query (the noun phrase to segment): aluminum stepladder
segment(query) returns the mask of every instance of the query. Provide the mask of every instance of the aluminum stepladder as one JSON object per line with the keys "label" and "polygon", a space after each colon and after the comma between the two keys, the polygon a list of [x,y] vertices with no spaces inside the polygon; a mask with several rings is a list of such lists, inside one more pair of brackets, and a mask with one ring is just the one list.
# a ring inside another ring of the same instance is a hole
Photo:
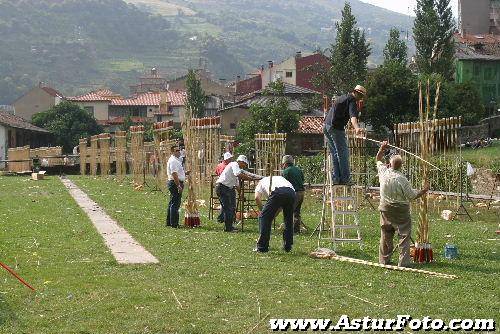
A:
{"label": "aluminum stepladder", "polygon": [[360,228],[359,209],[357,197],[354,193],[354,186],[340,185],[334,185],[332,181],[332,166],[331,155],[327,154],[325,165],[326,181],[323,188],[323,200],[321,221],[316,230],[318,230],[318,248],[320,248],[322,241],[330,241],[334,250],[338,244],[351,243],[358,243],[361,248],[363,246]]}

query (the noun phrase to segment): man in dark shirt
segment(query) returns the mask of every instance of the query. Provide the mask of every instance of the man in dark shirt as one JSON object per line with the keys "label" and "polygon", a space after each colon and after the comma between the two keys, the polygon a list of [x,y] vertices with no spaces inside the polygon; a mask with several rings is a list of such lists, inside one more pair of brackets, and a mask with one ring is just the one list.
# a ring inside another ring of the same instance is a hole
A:
{"label": "man in dark shirt", "polygon": [[366,94],[366,89],[358,84],[352,92],[337,98],[334,102],[326,117],[324,127],[324,133],[327,139],[330,150],[332,156],[333,168],[332,176],[333,184],[341,184],[350,185],[352,181],[350,176],[349,157],[349,151],[345,131],[345,127],[350,120],[357,134],[361,134],[362,130],[358,124],[358,117],[359,113],[357,107],[357,102],[363,100]]}
{"label": "man in dark shirt", "polygon": [[294,205],[293,218],[294,229],[294,233],[300,233],[301,225],[302,224],[301,217],[301,208],[304,198],[304,194],[305,190],[304,185],[304,177],[303,173],[301,169],[294,165],[294,158],[290,155],[285,155],[282,159],[282,167],[283,169],[282,176],[291,183],[295,191],[296,197]]}

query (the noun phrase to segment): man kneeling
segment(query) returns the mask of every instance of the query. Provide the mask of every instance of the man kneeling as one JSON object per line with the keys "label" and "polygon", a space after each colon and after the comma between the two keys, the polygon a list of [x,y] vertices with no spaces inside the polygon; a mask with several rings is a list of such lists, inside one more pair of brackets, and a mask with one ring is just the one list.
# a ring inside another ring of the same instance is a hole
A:
{"label": "man kneeling", "polygon": [[[293,242],[293,215],[295,199],[296,199],[295,191],[291,183],[281,176],[275,176],[271,177],[266,177],[259,181],[255,190],[255,200],[261,212],[259,216],[259,227],[260,235],[257,244],[257,248],[253,251],[260,252],[268,252],[269,248],[269,243],[272,223],[280,209],[283,209],[284,223],[285,227],[283,233],[283,248],[287,253],[291,250]],[[263,207],[262,201],[264,197],[269,198]]]}

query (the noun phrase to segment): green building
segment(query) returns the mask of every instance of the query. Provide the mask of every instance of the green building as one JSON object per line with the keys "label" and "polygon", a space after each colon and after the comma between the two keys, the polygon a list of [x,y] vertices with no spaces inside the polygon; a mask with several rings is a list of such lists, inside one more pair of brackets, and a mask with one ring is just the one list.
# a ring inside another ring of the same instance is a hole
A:
{"label": "green building", "polygon": [[487,108],[500,105],[500,37],[489,35],[487,38],[489,43],[485,45],[484,39],[479,36],[468,36],[467,41],[462,40],[457,47],[456,60],[456,80],[458,83],[471,82],[477,87]]}

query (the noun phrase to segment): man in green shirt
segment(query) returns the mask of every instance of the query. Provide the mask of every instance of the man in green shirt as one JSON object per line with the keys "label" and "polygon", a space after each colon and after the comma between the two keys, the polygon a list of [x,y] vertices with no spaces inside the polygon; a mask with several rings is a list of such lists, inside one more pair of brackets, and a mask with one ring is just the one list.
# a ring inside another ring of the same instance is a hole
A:
{"label": "man in green shirt", "polygon": [[282,159],[282,167],[283,169],[282,176],[292,184],[294,188],[296,195],[296,199],[294,205],[294,215],[293,219],[294,225],[294,233],[300,233],[301,225],[301,208],[304,198],[304,194],[305,190],[304,185],[304,177],[303,173],[301,169],[294,165],[294,158],[290,155],[285,155]]}

